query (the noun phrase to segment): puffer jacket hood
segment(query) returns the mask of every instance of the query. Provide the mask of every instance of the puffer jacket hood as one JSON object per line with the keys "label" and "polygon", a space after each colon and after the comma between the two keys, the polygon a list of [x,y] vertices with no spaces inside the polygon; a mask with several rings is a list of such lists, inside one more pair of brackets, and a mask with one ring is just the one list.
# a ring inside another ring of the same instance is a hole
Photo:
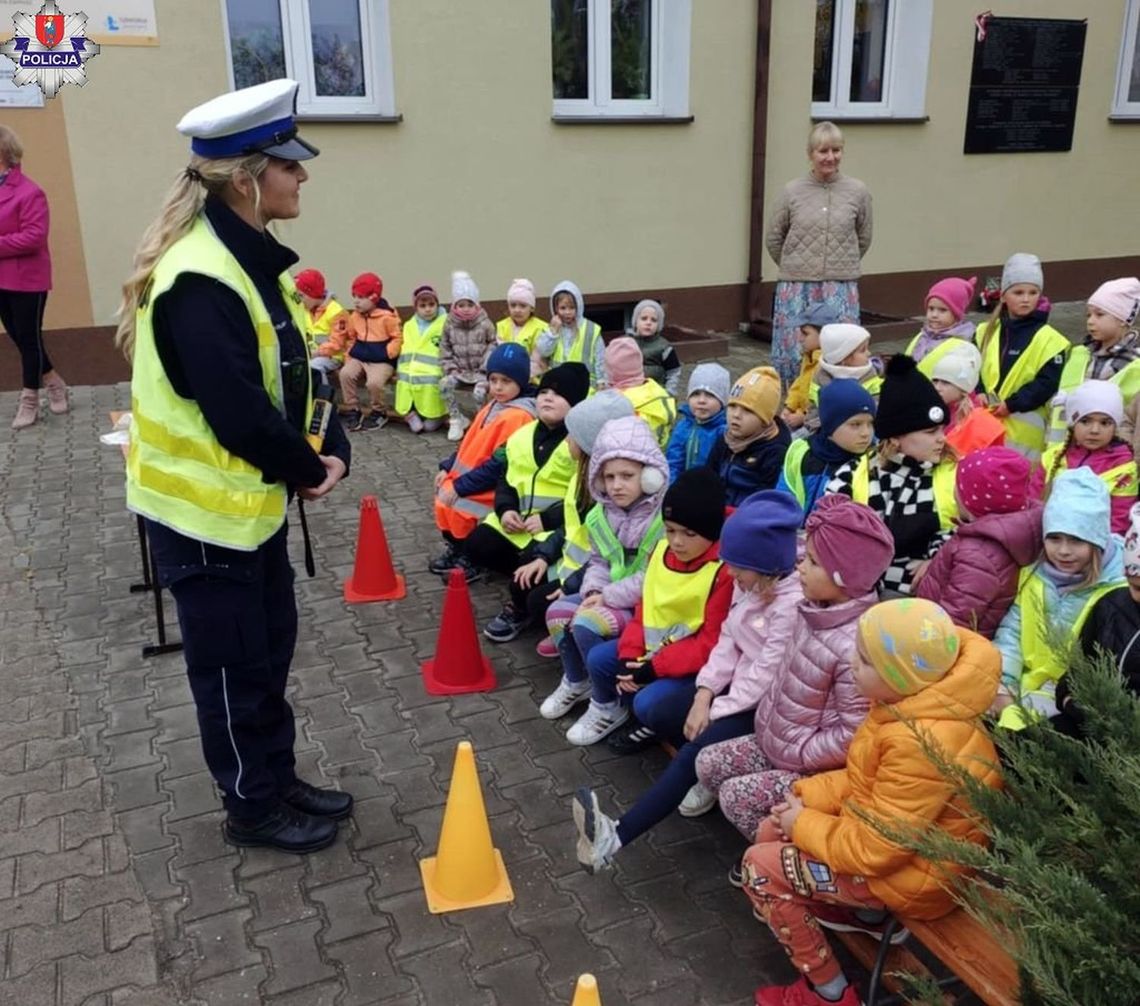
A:
{"label": "puffer jacket hood", "polygon": [[1006,550],[1019,567],[1030,566],[1041,553],[1043,541],[1042,534],[1042,506],[1036,501],[1030,501],[1024,510],[1003,514],[992,514],[970,523],[960,525],[955,533],[963,539],[973,538],[992,541]]}
{"label": "puffer jacket hood", "polygon": [[549,302],[551,318],[556,317],[554,302],[556,296],[562,292],[568,292],[575,298],[577,319],[581,321],[584,317],[584,299],[579,287],[573,281],[565,280],[558,283],[552,291]]}
{"label": "puffer jacket hood", "polygon": [[962,872],[950,864],[934,864],[888,839],[861,815],[941,830],[956,839],[981,843],[985,837],[967,807],[951,794],[952,784],[943,781],[923,745],[936,743],[945,759],[989,786],[1000,786],[1000,770],[996,750],[980,718],[996,697],[1001,659],[992,644],[975,633],[958,628],[960,647],[957,661],[941,680],[894,704],[874,703],[851,743],[845,769],[811,776],[794,784],[806,807],[795,823],[791,840],[806,854],[827,864],[834,872],[864,876],[871,891],[893,913],[931,920],[950,912],[956,903],[946,874]]}
{"label": "puffer jacket hood", "polygon": [[611,503],[605,491],[602,468],[606,461],[617,458],[629,459],[653,469],[660,473],[663,485],[656,491],[647,495],[656,509],[659,505],[669,482],[669,472],[666,460],[651,430],[644,420],[634,415],[611,420],[604,425],[596,438],[589,462],[588,476],[591,495],[599,502],[605,505]]}
{"label": "puffer jacket hood", "polygon": [[861,597],[824,607],[805,600],[800,602],[795,630],[780,672],[755,709],[755,729],[763,754],[776,768],[807,774],[838,768],[844,764],[849,743],[867,714],[869,703],[855,684],[851,666],[859,617],[877,603],[877,594],[871,592]]}

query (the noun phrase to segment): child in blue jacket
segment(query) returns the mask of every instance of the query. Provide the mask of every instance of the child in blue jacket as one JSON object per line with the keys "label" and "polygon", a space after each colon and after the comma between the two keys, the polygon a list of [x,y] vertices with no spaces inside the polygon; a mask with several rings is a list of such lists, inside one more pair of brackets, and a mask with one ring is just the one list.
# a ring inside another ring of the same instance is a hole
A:
{"label": "child in blue jacket", "polygon": [[784,459],[791,442],[790,431],[778,414],[782,396],[781,380],[777,371],[769,366],[759,366],[749,371],[736,381],[729,394],[726,429],[710,453],[708,464],[717,474],[725,488],[728,506],[735,507],[754,492],[766,489],[774,489],[783,469]]}
{"label": "child in blue jacket", "polygon": [[726,424],[726,406],[731,382],[730,373],[718,363],[703,363],[696,366],[689,378],[686,403],[680,405],[676,422],[666,448],[671,484],[685,470],[705,465],[716,443],[723,438]]}

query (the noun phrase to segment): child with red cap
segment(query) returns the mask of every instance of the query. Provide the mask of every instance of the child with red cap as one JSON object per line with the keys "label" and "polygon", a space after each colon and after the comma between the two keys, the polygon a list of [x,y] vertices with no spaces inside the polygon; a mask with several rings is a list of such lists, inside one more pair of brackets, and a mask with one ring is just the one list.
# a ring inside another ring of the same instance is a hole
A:
{"label": "child with red cap", "polygon": [[950,766],[991,787],[1001,784],[996,750],[980,719],[997,692],[1001,661],[992,643],[957,625],[935,603],[918,599],[900,599],[877,604],[859,617],[852,669],[853,682],[871,706],[851,742],[844,767],[795,782],[788,798],[763,822],[741,865],[744,891],[802,977],[790,987],[763,986],[754,993],[756,1006],[858,1006],[860,999],[834,955],[821,928],[865,932],[897,942],[906,936],[906,930],[887,931],[890,912],[920,919],[937,919],[956,908],[952,881],[963,871],[949,862],[931,862],[889,838],[872,822],[883,819],[903,830],[941,830],[954,839],[982,843],[986,840],[977,817],[956,795],[950,772],[932,760],[932,747]]}
{"label": "child with red cap", "polygon": [[1023,456],[1009,448],[998,446],[977,451],[960,460],[955,473],[959,523],[953,535],[938,551],[915,590],[915,595],[938,603],[957,624],[992,639],[1000,623],[1016,597],[1021,569],[1034,564],[1042,549],[1042,505],[1029,494],[1030,464]]}
{"label": "child with red cap", "polygon": [[975,325],[964,318],[974,298],[977,281],[977,276],[966,279],[955,277],[947,277],[936,282],[928,291],[924,304],[925,317],[923,326],[919,333],[913,337],[906,350],[906,355],[913,357],[920,365],[920,369],[928,378],[933,376],[932,368],[953,339],[972,341],[975,333]]}
{"label": "child with red cap", "polygon": [[343,353],[326,356],[319,355],[319,347],[329,340],[333,326],[346,311],[329,292],[323,274],[315,269],[305,269],[297,273],[294,282],[307,313],[307,319],[304,333],[309,350],[312,368],[318,375],[315,383],[323,383],[331,378],[343,363],[344,357]]}
{"label": "child with red cap", "polygon": [[[384,387],[393,379],[402,341],[400,318],[383,297],[383,281],[376,273],[365,272],[354,278],[351,289],[354,309],[337,320],[328,341],[317,349],[321,357],[332,357],[343,351],[345,358],[339,377],[342,394],[342,410],[346,427],[355,432],[375,430],[383,427],[389,421],[383,399]],[[369,407],[361,408],[358,397],[358,385],[366,384],[370,397]]]}

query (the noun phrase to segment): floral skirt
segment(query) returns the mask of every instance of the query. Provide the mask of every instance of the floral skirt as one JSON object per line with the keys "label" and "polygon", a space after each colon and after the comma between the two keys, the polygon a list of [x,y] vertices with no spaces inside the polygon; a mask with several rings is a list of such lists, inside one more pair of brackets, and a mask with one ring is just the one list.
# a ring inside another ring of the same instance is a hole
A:
{"label": "floral skirt", "polygon": [[839,320],[858,323],[860,319],[860,307],[857,281],[778,281],[775,292],[773,310],[771,360],[780,375],[786,389],[799,374],[801,353],[798,335],[798,321],[812,304],[824,302],[838,314]]}

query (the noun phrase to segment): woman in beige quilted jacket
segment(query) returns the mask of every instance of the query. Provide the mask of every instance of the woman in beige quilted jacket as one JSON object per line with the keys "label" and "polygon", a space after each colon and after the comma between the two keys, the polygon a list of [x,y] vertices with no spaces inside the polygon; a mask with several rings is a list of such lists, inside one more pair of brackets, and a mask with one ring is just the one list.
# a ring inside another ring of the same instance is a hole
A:
{"label": "woman in beige quilted jacket", "polygon": [[800,365],[799,327],[809,307],[823,301],[841,321],[860,322],[858,286],[862,259],[871,244],[872,230],[871,194],[861,181],[839,173],[844,147],[842,132],[833,122],[820,122],[811,130],[808,141],[809,173],[787,183],[772,211],[766,230],[766,246],[779,267],[773,312],[772,360],[786,387],[798,376]]}

